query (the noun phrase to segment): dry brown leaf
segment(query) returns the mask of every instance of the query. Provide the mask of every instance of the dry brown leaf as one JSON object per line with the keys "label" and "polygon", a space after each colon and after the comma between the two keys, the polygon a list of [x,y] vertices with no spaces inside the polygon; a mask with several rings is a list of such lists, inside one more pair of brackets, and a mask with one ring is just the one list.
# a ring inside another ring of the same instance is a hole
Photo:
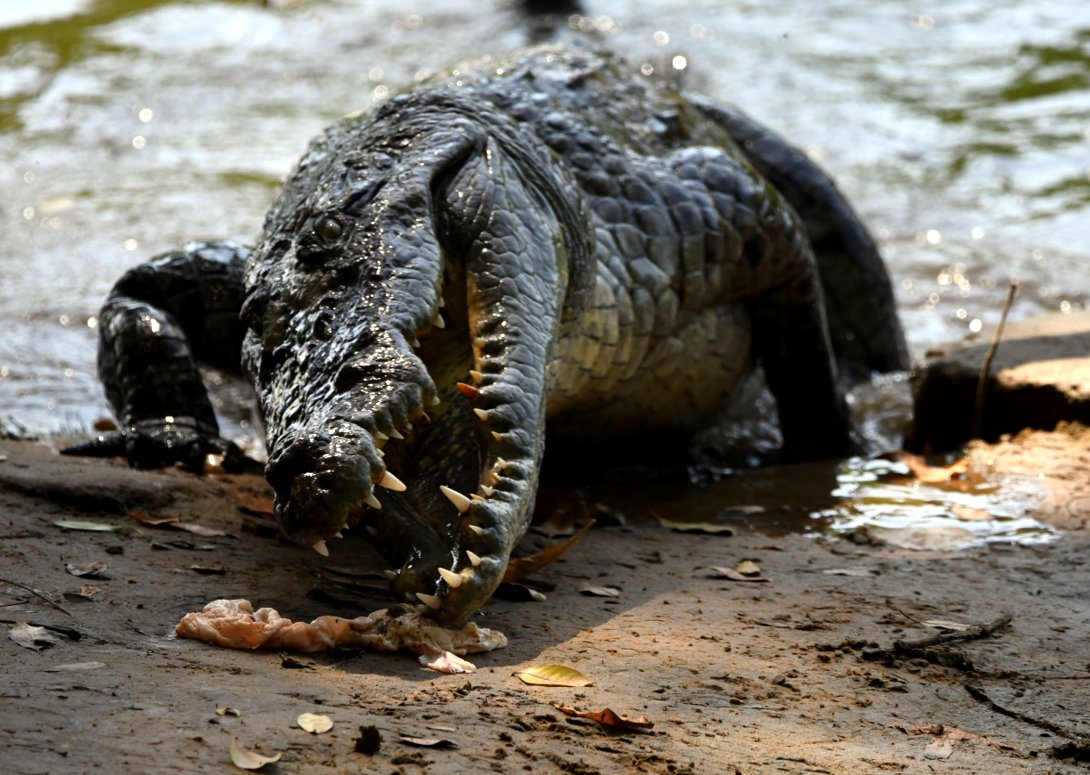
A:
{"label": "dry brown leaf", "polygon": [[751,560],[746,559],[741,561],[735,565],[735,570],[745,576],[750,577],[761,576],[761,570],[757,563]]}
{"label": "dry brown leaf", "polygon": [[620,596],[620,590],[613,587],[592,585],[586,582],[580,582],[577,589],[580,593],[585,595],[614,598]]}
{"label": "dry brown leaf", "polygon": [[592,521],[570,537],[564,540],[550,545],[529,557],[513,559],[509,561],[501,583],[517,582],[555,561],[565,554],[572,546],[585,536],[595,523]]}
{"label": "dry brown leaf", "polygon": [[218,537],[229,536],[229,533],[220,529],[208,527],[197,523],[179,523],[170,524],[171,528],[184,531],[194,535],[205,537]]}
{"label": "dry brown leaf", "polygon": [[147,526],[154,527],[164,526],[180,522],[183,518],[179,515],[167,515],[155,516],[143,511],[128,512],[129,517],[142,524]]}
{"label": "dry brown leaf", "polygon": [[822,573],[828,575],[848,576],[865,577],[871,577],[877,575],[872,571],[867,569],[855,568],[836,568],[823,570]]}
{"label": "dry brown leaf", "polygon": [[217,707],[215,711],[217,716],[225,716],[240,717],[242,713],[238,710],[230,707],[223,706],[225,707]]}
{"label": "dry brown leaf", "polygon": [[282,753],[278,753],[272,756],[265,756],[238,744],[237,739],[232,738],[229,751],[231,761],[237,768],[248,770],[256,770],[261,768],[268,764],[274,763],[280,760]]}
{"label": "dry brown leaf", "polygon": [[564,665],[554,664],[545,664],[528,668],[515,674],[525,684],[555,687],[582,687],[594,685],[594,680],[575,669]]}
{"label": "dry brown leaf", "polygon": [[554,703],[553,707],[569,716],[593,720],[613,730],[642,729],[653,729],[654,723],[642,716],[636,719],[629,718],[616,713],[609,708],[598,711],[581,711]]}

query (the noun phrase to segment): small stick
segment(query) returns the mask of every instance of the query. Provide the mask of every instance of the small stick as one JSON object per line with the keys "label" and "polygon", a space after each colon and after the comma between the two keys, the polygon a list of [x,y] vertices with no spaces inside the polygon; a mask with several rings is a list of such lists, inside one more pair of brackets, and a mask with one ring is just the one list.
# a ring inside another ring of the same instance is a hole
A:
{"label": "small stick", "polygon": [[17,587],[26,591],[70,617],[73,615],[70,612],[58,604],[26,585],[10,580],[4,578],[0,578],[0,583],[8,584]]}
{"label": "small stick", "polygon": [[984,414],[989,372],[1001,339],[1007,317],[1020,285],[1019,280],[1011,279],[1007,295],[1001,312],[1001,316],[990,345],[987,351],[978,377],[976,393],[974,422],[973,427],[973,438],[982,438],[984,424]]}
{"label": "small stick", "polygon": [[975,625],[962,631],[942,632],[932,636],[912,641],[896,640],[893,644],[893,651],[901,653],[916,651],[929,647],[953,642],[983,638],[991,635],[1011,622],[1013,618],[1011,614],[1004,614],[991,623],[982,625]]}

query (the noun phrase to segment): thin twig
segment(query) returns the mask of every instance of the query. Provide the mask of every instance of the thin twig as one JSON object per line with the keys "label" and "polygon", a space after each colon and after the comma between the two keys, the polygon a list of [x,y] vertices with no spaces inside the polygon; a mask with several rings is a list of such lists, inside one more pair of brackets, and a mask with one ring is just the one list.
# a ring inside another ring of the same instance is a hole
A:
{"label": "thin twig", "polygon": [[26,591],[70,617],[74,616],[69,611],[40,593],[30,587],[15,581],[3,578],[0,578],[0,583],[8,584],[17,587]]}
{"label": "thin twig", "polygon": [[977,383],[973,432],[973,438],[982,438],[984,426],[984,410],[987,396],[988,378],[992,363],[1000,342],[1008,314],[1019,289],[1020,285],[1019,280],[1011,279],[1006,299],[1001,312],[1001,316],[982,364]]}
{"label": "thin twig", "polygon": [[912,641],[896,640],[893,644],[894,651],[902,653],[917,651],[933,646],[988,637],[1011,622],[1013,618],[1011,614],[1004,614],[991,623],[983,625],[975,625],[961,631],[953,631],[941,632],[931,636]]}

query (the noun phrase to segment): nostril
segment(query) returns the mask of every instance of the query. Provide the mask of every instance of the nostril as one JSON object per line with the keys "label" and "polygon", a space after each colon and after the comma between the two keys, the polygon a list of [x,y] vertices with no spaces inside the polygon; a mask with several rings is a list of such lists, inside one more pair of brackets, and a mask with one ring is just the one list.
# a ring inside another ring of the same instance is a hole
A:
{"label": "nostril", "polygon": [[276,444],[266,467],[266,479],[278,493],[288,490],[299,475],[315,470],[314,462],[329,452],[331,438],[329,433],[312,431],[298,434],[282,440]]}

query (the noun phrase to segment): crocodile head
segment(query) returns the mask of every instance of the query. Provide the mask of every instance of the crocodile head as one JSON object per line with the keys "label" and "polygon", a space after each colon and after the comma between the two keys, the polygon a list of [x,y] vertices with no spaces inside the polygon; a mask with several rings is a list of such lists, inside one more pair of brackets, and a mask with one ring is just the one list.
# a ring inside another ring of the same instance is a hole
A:
{"label": "crocodile head", "polygon": [[[525,348],[507,326],[533,330],[525,339],[547,344],[555,329],[548,314],[526,309],[473,267],[472,239],[446,215],[449,201],[463,197],[487,154],[488,137],[472,121],[448,116],[414,122],[404,118],[376,127],[381,118],[342,122],[313,143],[272,208],[248,268],[242,318],[247,327],[243,361],[263,411],[269,454],[267,477],[275,491],[277,520],[289,538],[326,554],[327,540],[359,521],[391,564],[392,589],[403,599],[427,605],[441,622],[460,623],[484,603],[500,582],[513,547],[529,523],[543,443],[545,349],[523,358]],[[542,272],[543,296],[563,266]]]}

